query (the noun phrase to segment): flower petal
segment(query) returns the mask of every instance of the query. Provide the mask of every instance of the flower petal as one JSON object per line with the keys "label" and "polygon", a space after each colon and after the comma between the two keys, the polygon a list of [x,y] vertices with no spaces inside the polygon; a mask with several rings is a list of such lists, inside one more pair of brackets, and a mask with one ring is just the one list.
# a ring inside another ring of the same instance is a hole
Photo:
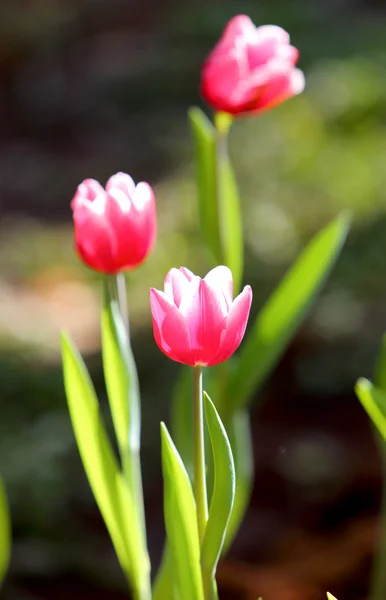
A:
{"label": "flower petal", "polygon": [[280,44],[289,44],[290,40],[289,34],[282,28],[278,26],[274,25],[264,25],[256,28],[257,37],[260,42],[267,39],[274,39]]}
{"label": "flower petal", "polygon": [[220,343],[222,334],[226,327],[228,310],[224,296],[221,289],[217,290],[205,281],[198,278],[190,283],[189,287],[182,297],[180,307],[180,311],[183,315],[189,332],[190,342],[192,353],[195,359],[195,364],[207,365],[220,350]]}
{"label": "flower petal", "polygon": [[165,278],[164,285],[164,289],[165,293],[168,297],[178,308],[180,305],[181,299],[189,284],[189,280],[181,269],[172,268],[167,274]]}
{"label": "flower petal", "polygon": [[106,191],[110,192],[114,189],[118,189],[122,191],[126,195],[130,198],[133,196],[136,187],[134,182],[132,178],[127,174],[122,172],[119,172],[109,178],[106,185]]}
{"label": "flower petal", "polygon": [[180,269],[179,269],[185,276],[188,280],[188,281],[192,281],[195,277],[194,273],[191,271],[186,267],[180,267]]}
{"label": "flower petal", "polygon": [[[212,51],[203,65],[201,77],[201,93],[204,98],[214,109],[236,115],[257,113],[273,107],[301,91],[304,86],[298,74],[292,87],[292,74],[299,55],[298,50],[290,45],[290,36],[282,27],[268,25],[256,28],[250,19],[244,15],[238,15],[228,23],[219,41]],[[282,68],[281,76],[273,67],[272,61],[278,61]]]}
{"label": "flower petal", "polygon": [[183,317],[178,309],[169,299],[164,292],[150,288],[150,300],[152,316],[154,337],[157,344],[161,351],[165,353],[168,357],[176,361],[193,366],[194,364],[190,347],[189,334]]}
{"label": "flower petal", "polygon": [[252,299],[252,290],[250,286],[246,286],[233,302],[227,318],[226,333],[222,336],[220,352],[216,355],[208,365],[211,366],[218,364],[226,360],[236,351],[244,336],[248,320]]}
{"label": "flower petal", "polygon": [[227,267],[222,265],[213,269],[205,276],[204,280],[214,288],[221,289],[226,301],[228,308],[231,306],[233,299],[233,278],[231,270]]}
{"label": "flower petal", "polygon": [[85,179],[78,187],[76,191],[75,195],[71,203],[71,207],[73,211],[76,210],[77,205],[79,201],[83,201],[87,200],[91,202],[94,201],[97,196],[104,195],[104,189],[97,180],[93,179]]}
{"label": "flower petal", "polygon": [[80,256],[87,265],[93,269],[103,272],[113,274],[118,271],[116,258],[117,254],[117,243],[114,234],[106,220],[103,214],[96,214],[88,205],[79,205],[74,213],[75,235],[75,241],[77,250]]}

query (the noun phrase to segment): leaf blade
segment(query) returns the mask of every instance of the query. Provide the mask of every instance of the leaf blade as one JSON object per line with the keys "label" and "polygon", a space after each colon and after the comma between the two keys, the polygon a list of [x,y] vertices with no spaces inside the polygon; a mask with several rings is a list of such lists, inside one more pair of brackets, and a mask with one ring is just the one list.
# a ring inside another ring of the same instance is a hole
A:
{"label": "leaf blade", "polygon": [[386,392],[372,384],[369,380],[362,378],[358,380],[358,381],[355,387],[355,391],[360,402],[385,442],[386,440]]}
{"label": "leaf blade", "polygon": [[342,214],[314,237],[288,272],[260,312],[251,331],[242,345],[236,368],[230,378],[226,404],[233,410],[247,405],[255,391],[259,389],[286,347],[291,337],[305,316],[315,296],[319,292],[340,252],[348,232],[348,217]]}
{"label": "leaf blade", "polygon": [[201,550],[201,562],[205,570],[209,572],[214,580],[216,569],[222,550],[235,496],[235,467],[231,447],[224,427],[217,411],[209,396],[204,391],[205,414],[211,442],[214,462],[214,484],[207,524]]}
{"label": "leaf blade", "polygon": [[132,587],[136,590],[146,590],[149,566],[145,553],[141,551],[139,529],[129,488],[124,481],[102,421],[98,401],[89,375],[83,360],[70,338],[62,333],[62,354],[64,381],[69,412],[79,452],[92,491],[109,533],[122,568]]}
{"label": "leaf blade", "polygon": [[101,316],[102,353],[105,381],[115,430],[119,447],[123,455],[129,448],[134,451],[139,452],[141,419],[140,414],[140,398],[138,378],[134,359],[125,326],[117,302],[111,298],[106,289],[105,300]]}
{"label": "leaf blade", "polygon": [[165,425],[161,422],[162,458],[162,464],[164,483],[164,501],[165,523],[175,578],[179,596],[185,600],[204,600],[200,564],[200,551],[195,502],[189,478],[181,459]]}

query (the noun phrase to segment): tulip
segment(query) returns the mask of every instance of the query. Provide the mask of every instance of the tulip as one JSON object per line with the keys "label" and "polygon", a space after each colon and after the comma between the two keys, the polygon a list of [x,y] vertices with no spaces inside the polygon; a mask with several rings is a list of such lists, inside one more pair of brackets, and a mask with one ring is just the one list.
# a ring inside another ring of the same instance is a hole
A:
{"label": "tulip", "polygon": [[299,54],[298,50],[291,45],[288,33],[278,26],[267,25],[256,28],[248,16],[239,15],[230,20],[217,44],[207,59],[202,69],[201,92],[204,99],[216,110],[234,115],[242,115],[255,114],[271,108],[293,96],[302,92],[305,84],[303,72],[295,67]]}
{"label": "tulip", "polygon": [[85,264],[97,271],[109,274],[115,274],[126,269],[133,269],[140,265],[147,257],[154,243],[156,230],[155,198],[152,189],[145,181],[136,185],[129,175],[122,173],[117,173],[108,180],[105,190],[96,180],[86,179],[80,184],[71,203],[75,228],[75,241],[77,252]]}
{"label": "tulip", "polygon": [[153,288],[149,291],[155,340],[160,349],[171,359],[192,366],[213,366],[226,360],[233,354],[240,344],[245,332],[252,300],[252,291],[250,286],[246,286],[240,295],[233,300],[233,281],[231,271],[223,265],[211,270],[203,280],[184,267],[171,269],[165,279],[163,292]]}

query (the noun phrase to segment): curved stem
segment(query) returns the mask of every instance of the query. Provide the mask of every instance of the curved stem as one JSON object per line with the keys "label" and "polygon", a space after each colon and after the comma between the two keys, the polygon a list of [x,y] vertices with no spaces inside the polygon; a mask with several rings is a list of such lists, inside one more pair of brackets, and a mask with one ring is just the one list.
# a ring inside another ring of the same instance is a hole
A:
{"label": "curved stem", "polygon": [[117,298],[120,310],[125,327],[129,338],[130,340],[129,321],[128,300],[127,296],[126,279],[124,273],[118,273],[116,276],[116,280]]}
{"label": "curved stem", "polygon": [[194,458],[194,489],[196,502],[197,520],[200,543],[202,543],[205,532],[208,516],[206,480],[205,446],[204,441],[204,423],[203,406],[202,383],[202,369],[199,365],[192,368],[192,373],[193,417]]}

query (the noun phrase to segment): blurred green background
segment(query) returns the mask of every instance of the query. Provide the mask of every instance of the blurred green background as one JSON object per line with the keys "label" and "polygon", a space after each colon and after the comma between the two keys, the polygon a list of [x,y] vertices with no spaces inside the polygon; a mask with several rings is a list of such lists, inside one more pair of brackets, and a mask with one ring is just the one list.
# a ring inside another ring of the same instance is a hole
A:
{"label": "blurred green background", "polygon": [[324,292],[264,391],[264,406],[253,413],[256,481],[251,510],[229,557],[218,575],[223,598],[279,600],[317,600],[328,589],[346,600],[365,598],[376,536],[381,469],[370,426],[351,390],[358,376],[370,375],[386,319],[386,7],[381,0],[199,0],[189,3],[148,0],[0,0],[0,467],[10,499],[14,529],[13,562],[1,597],[7,600],[124,598],[124,582],[83,473],[70,426],[61,379],[58,334],[60,326],[70,331],[85,356],[106,409],[99,348],[100,279],[81,265],[74,254],[70,201],[79,182],[89,176],[104,182],[119,169],[154,186],[158,205],[159,232],[156,250],[142,269],[129,275],[129,294],[134,345],[143,389],[143,461],[151,553],[156,565],[162,545],[162,485],[159,469],[159,420],[168,418],[170,386],[179,369],[160,353],[152,340],[147,288],[161,286],[166,270],[183,264],[203,275],[207,267],[197,228],[192,145],[185,111],[193,104],[201,104],[198,93],[200,66],[230,17],[244,11],[258,24],[275,23],[287,29],[301,54],[299,66],[306,72],[307,92],[259,118],[236,121],[231,134],[231,150],[243,203],[247,255],[245,280],[253,285],[255,313],[289,265],[312,235],[343,209],[353,212],[353,226],[345,249]]}

